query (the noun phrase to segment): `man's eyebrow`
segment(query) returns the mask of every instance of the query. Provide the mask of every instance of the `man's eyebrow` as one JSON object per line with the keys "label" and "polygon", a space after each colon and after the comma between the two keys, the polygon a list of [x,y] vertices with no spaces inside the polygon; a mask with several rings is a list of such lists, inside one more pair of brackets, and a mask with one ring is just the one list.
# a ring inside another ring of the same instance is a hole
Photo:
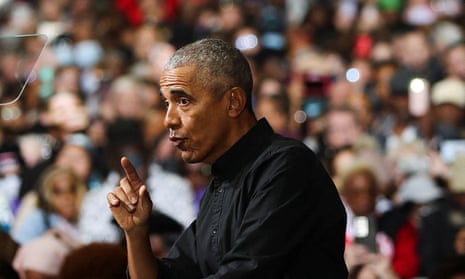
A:
{"label": "man's eyebrow", "polygon": [[167,92],[171,95],[175,95],[179,97],[191,97],[191,95],[185,91],[181,89],[172,89]]}
{"label": "man's eyebrow", "polygon": [[193,98],[193,96],[184,90],[179,88],[168,89],[164,94],[161,90],[160,92],[160,96],[165,100],[171,96],[172,97],[180,98],[179,97]]}
{"label": "man's eyebrow", "polygon": [[187,93],[183,90],[181,89],[170,89],[169,92],[171,94],[176,94],[176,95],[180,94],[182,95]]}
{"label": "man's eyebrow", "polygon": [[164,93],[164,92],[160,90],[160,96],[164,97],[166,95],[164,94],[175,95],[185,94],[185,92],[181,89],[172,89],[168,91],[165,92],[167,93]]}

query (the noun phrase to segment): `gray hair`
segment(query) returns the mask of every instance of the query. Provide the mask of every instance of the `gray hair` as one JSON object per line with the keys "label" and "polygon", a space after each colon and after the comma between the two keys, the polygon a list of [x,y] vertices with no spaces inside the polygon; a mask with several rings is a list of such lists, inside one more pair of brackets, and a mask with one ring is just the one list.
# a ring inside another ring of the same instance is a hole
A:
{"label": "gray hair", "polygon": [[195,79],[195,83],[202,87],[210,90],[215,94],[222,95],[224,92],[233,87],[241,87],[247,94],[250,103],[253,86],[253,81],[250,66],[247,60],[241,52],[229,43],[219,39],[215,39],[207,38],[188,44],[177,50],[164,67],[165,70],[171,70],[185,66],[194,66],[196,72]]}

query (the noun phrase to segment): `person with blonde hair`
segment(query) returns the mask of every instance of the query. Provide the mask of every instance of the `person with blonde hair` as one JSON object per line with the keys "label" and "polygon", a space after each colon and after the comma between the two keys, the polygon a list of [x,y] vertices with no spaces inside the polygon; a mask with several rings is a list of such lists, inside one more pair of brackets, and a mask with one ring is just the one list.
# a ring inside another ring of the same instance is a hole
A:
{"label": "person with blonde hair", "polygon": [[34,208],[30,209],[19,223],[16,223],[12,231],[12,236],[19,244],[24,244],[37,237],[41,236],[50,229],[56,228],[64,231],[72,235],[77,235],[77,223],[82,200],[84,195],[87,191],[87,186],[74,172],[69,169],[52,165],[43,172],[40,177],[37,192],[31,192],[35,197],[36,204]]}

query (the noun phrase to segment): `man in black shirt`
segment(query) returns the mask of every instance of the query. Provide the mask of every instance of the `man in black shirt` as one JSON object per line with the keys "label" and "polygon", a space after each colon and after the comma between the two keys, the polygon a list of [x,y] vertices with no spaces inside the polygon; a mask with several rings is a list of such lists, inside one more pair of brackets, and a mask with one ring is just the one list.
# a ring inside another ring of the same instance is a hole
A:
{"label": "man in black shirt", "polygon": [[329,176],[313,152],[300,141],[283,137],[273,132],[266,119],[257,120],[253,112],[251,98],[253,81],[249,64],[240,51],[223,41],[216,39],[204,39],[188,45],[176,51],[165,67],[160,80],[161,92],[167,107],[164,123],[170,131],[170,139],[179,150],[183,159],[189,163],[204,162],[212,165],[212,179],[202,200],[198,217],[183,233],[172,248],[167,258],[157,259],[152,256],[148,236],[148,218],[152,209],[152,204],[146,187],[127,158],[123,156],[121,163],[127,174],[113,192],[108,194],[108,201],[114,216],[124,231],[127,243],[130,276],[134,279],[149,278],[347,278],[347,271],[343,257],[344,251],[346,218],[345,211],[335,187]]}

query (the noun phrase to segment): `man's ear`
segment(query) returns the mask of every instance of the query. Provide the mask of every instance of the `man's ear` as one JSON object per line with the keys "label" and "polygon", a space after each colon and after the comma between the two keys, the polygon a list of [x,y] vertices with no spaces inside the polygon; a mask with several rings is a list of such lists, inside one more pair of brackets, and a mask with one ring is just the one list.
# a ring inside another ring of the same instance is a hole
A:
{"label": "man's ear", "polygon": [[231,117],[236,117],[240,115],[245,108],[247,101],[247,95],[245,91],[242,88],[238,87],[234,87],[226,94],[229,94],[229,98],[228,113]]}

